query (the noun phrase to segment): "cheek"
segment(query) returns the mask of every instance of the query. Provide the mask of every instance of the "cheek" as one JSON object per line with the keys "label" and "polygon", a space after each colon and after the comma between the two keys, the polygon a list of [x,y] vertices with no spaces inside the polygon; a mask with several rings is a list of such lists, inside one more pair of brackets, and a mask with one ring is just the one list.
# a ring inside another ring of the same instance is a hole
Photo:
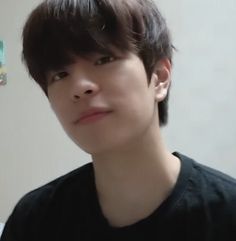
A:
{"label": "cheek", "polygon": [[123,78],[126,80],[124,81],[120,81],[121,85],[117,85],[113,92],[109,92],[109,98],[120,110],[124,110],[128,111],[132,114],[135,114],[137,112],[144,112],[151,108],[153,106],[154,102],[154,95],[148,87],[145,78],[141,78],[138,76],[130,76],[130,78],[129,79]]}
{"label": "cheek", "polygon": [[57,118],[63,127],[64,129],[68,128],[67,126],[69,121],[71,121],[73,120],[70,120],[71,112],[71,111],[68,105],[66,105],[66,102],[61,98],[56,98],[54,97],[49,99],[51,107]]}
{"label": "cheek", "polygon": [[128,133],[132,130],[138,131],[136,130],[141,129],[147,125],[149,125],[153,117],[154,109],[156,107],[153,95],[147,91],[147,87],[141,86],[139,88],[132,86],[135,88],[126,89],[120,92],[118,90],[114,94],[110,96],[111,102],[112,100],[112,105],[117,115],[114,121],[115,123],[114,128],[122,128],[117,131],[124,134]]}
{"label": "cheek", "polygon": [[[109,100],[110,99],[115,102],[120,101],[122,102],[127,100],[126,99],[134,100],[138,98],[143,98],[142,96],[147,90],[147,79],[145,74],[141,71],[135,71],[131,68],[126,68],[121,71],[117,71],[110,76],[114,76],[114,77],[108,80],[104,84],[106,91],[106,96],[109,96]],[[129,105],[128,101],[126,104]],[[108,82],[109,84],[106,83]]]}

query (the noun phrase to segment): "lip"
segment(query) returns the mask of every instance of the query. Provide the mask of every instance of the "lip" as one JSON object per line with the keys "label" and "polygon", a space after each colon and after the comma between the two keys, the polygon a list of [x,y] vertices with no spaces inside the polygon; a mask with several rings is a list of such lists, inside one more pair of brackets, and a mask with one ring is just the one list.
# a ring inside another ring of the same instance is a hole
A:
{"label": "lip", "polygon": [[77,124],[85,124],[95,122],[106,116],[108,114],[112,112],[113,111],[105,109],[99,108],[91,108],[86,111],[82,112],[79,117],[74,123]]}

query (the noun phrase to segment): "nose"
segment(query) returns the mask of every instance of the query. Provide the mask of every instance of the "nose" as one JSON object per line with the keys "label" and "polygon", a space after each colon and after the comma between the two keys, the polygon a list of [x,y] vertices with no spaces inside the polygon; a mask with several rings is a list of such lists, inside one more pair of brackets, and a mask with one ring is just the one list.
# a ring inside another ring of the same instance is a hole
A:
{"label": "nose", "polygon": [[73,102],[76,102],[81,99],[93,96],[97,94],[99,90],[99,88],[98,84],[93,81],[92,81],[87,78],[81,78],[74,81],[71,87],[71,98]]}

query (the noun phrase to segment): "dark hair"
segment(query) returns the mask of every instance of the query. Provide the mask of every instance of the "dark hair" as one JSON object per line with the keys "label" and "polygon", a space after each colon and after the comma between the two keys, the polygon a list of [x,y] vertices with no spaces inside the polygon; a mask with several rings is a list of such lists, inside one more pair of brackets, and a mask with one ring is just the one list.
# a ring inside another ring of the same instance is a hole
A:
{"label": "dark hair", "polygon": [[[149,80],[158,60],[162,58],[167,57],[171,62],[173,49],[169,32],[164,19],[155,5],[152,0],[125,0],[121,1],[115,0],[45,0],[32,11],[23,29],[23,49],[22,58],[26,65],[32,78],[39,84],[47,95],[47,88],[46,73],[51,70],[57,69],[73,62],[73,56],[77,55],[82,56],[94,52],[112,52],[111,45],[116,48],[122,51],[131,51],[137,54],[142,60],[144,64]],[[158,104],[160,125],[166,125],[168,117],[168,96]]]}

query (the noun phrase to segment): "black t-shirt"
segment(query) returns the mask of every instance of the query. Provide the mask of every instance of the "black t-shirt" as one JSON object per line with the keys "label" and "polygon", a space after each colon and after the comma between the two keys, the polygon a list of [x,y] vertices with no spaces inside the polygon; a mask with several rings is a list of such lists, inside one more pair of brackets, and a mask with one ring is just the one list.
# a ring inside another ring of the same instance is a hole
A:
{"label": "black t-shirt", "polygon": [[93,167],[91,162],[41,187],[27,194],[19,201],[7,222],[0,241],[86,241],[90,240],[129,241],[145,241],[158,240],[171,241],[175,240],[188,241],[214,241],[219,240],[223,241],[236,240],[236,180],[218,171],[200,164],[189,158],[179,153],[173,153],[181,159],[181,170],[177,182],[171,195],[148,217],[134,224],[122,228],[111,227],[106,219],[103,215],[99,204],[95,186]]}

